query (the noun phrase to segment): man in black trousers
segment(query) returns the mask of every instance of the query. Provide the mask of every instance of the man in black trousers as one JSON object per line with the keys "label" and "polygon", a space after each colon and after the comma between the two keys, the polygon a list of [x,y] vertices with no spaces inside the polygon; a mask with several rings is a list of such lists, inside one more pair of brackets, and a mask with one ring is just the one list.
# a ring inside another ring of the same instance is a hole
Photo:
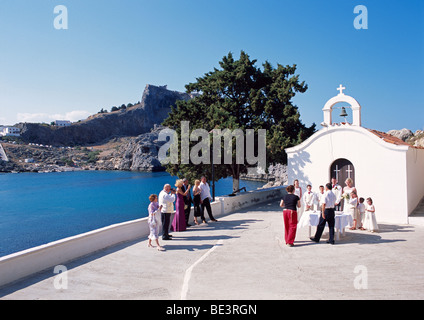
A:
{"label": "man in black trousers", "polygon": [[[191,207],[192,201],[191,193],[190,190],[186,196],[184,196],[184,200],[185,208],[184,208],[186,225],[188,227],[192,226],[189,223],[189,219],[191,211]],[[184,178],[183,180],[183,184],[182,191],[185,193],[188,187],[188,180]]]}
{"label": "man in black trousers", "polygon": [[215,219],[213,215],[211,206],[210,201],[212,198],[210,192],[210,188],[205,176],[202,176],[201,179],[200,187],[201,193],[201,218],[203,223],[207,223],[206,222],[204,215],[204,211],[206,207],[210,220],[215,222],[219,221]]}
{"label": "man in black trousers", "polygon": [[326,190],[322,205],[322,215],[319,222],[315,236],[310,238],[313,241],[318,243],[319,242],[325,227],[328,222],[330,237],[327,243],[333,244],[335,243],[334,239],[335,215],[335,204],[337,199],[335,195],[332,191],[332,186],[329,182],[326,186]]}

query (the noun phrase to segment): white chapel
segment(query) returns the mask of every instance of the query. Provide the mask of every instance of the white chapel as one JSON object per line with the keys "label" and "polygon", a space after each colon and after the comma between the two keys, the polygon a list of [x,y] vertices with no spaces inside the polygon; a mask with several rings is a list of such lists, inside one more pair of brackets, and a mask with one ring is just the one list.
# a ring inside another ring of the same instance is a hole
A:
{"label": "white chapel", "polygon": [[[285,150],[288,156],[288,178],[290,184],[297,178],[301,186],[306,190],[306,185],[311,184],[314,191],[318,192],[318,187],[327,183],[335,176],[338,180],[340,185],[344,187],[346,178],[352,178],[358,191],[358,196],[365,198],[372,197],[376,210],[377,221],[398,224],[409,224],[409,216],[417,206],[424,195],[424,148],[414,147],[397,138],[382,132],[361,127],[361,105],[354,98],[343,93],[345,89],[341,84],[338,89],[340,93],[328,101],[323,108],[324,117],[323,128],[301,144]],[[347,117],[346,110],[352,110],[352,124],[345,121],[341,123],[334,123],[332,114],[335,109],[340,109]],[[338,103],[349,104],[344,107],[336,107]]]}

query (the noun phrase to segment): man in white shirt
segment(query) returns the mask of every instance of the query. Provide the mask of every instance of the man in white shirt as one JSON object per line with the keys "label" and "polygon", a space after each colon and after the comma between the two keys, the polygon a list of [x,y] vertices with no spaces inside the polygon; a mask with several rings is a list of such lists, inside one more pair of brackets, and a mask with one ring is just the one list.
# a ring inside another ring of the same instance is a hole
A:
{"label": "man in white shirt", "polygon": [[316,211],[321,211],[322,207],[323,202],[324,204],[325,195],[324,190],[324,186],[320,186],[319,188],[319,192],[316,195],[316,202],[317,208],[316,206]]}
{"label": "man in white shirt", "polygon": [[207,210],[208,214],[211,221],[217,222],[212,213],[211,204],[210,206],[210,201],[212,198],[210,192],[210,188],[206,180],[206,176],[202,176],[201,178],[201,182],[199,186],[199,187],[201,191],[200,195],[201,199],[201,218],[203,223],[206,223],[204,213],[205,207]]}
{"label": "man in white shirt", "polygon": [[332,180],[332,190],[336,197],[336,201],[335,208],[337,211],[340,211],[341,209],[342,189],[342,188],[338,183],[337,179],[334,177],[330,180]]}
{"label": "man in white shirt", "polygon": [[337,199],[335,195],[332,191],[332,184],[328,183],[326,186],[326,190],[322,205],[322,213],[319,224],[318,223],[317,230],[315,236],[310,238],[313,241],[318,243],[319,242],[325,227],[328,222],[330,237],[327,243],[334,244],[334,237],[335,215],[335,205]]}
{"label": "man in white shirt", "polygon": [[307,192],[303,195],[303,199],[305,210],[306,211],[312,211],[315,200],[315,195],[313,191],[312,193],[312,187],[313,186],[309,185],[307,187]]}
{"label": "man in white shirt", "polygon": [[174,211],[174,203],[176,199],[176,191],[168,184],[166,184],[163,189],[160,193],[158,198],[159,206],[162,206],[161,215],[163,225],[162,240],[171,240],[171,236],[169,234],[169,228],[171,215]]}

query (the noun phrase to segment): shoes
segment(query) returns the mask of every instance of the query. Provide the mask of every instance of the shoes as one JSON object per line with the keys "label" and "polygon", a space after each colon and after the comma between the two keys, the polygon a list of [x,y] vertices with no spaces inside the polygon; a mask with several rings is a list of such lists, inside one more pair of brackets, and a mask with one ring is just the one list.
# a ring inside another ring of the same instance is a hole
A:
{"label": "shoes", "polygon": [[[310,240],[314,242],[319,243],[319,240],[318,240],[313,237],[311,237]],[[326,243],[334,245],[336,243],[333,241],[328,241],[330,240],[326,241]]]}
{"label": "shoes", "polygon": [[166,237],[162,237],[162,240],[166,241],[171,240],[172,240],[172,237],[170,236]]}

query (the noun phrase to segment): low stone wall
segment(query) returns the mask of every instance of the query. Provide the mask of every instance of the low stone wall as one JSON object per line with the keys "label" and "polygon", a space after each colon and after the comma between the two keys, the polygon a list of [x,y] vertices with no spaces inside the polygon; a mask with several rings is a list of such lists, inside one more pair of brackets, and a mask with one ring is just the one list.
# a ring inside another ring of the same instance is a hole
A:
{"label": "low stone wall", "polygon": [[[109,226],[101,229],[64,239],[41,246],[0,258],[0,287],[6,285],[34,274],[77,259],[118,244],[144,238],[148,236],[149,232],[147,218],[141,219]],[[284,187],[278,187],[274,188],[266,189],[248,192],[234,197],[219,197],[212,205],[213,214],[217,218],[248,207],[261,203],[269,201],[279,201],[285,191]]]}

